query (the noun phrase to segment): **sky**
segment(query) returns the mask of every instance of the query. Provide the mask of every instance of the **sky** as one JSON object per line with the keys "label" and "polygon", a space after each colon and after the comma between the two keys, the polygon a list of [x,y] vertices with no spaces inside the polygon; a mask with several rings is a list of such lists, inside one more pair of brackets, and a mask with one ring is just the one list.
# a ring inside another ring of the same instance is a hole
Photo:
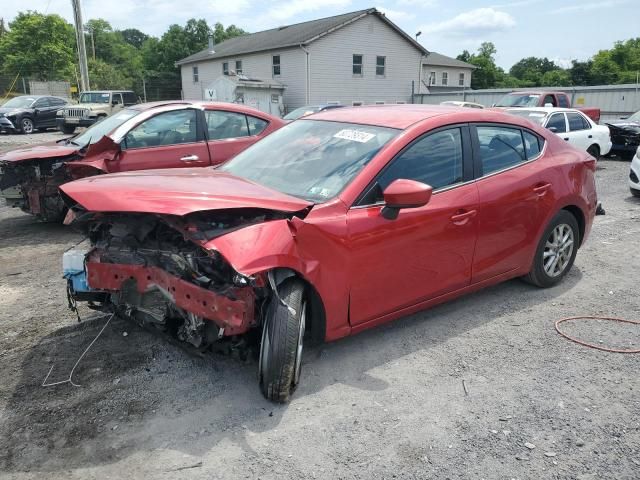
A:
{"label": "sky", "polygon": [[[528,56],[547,57],[563,67],[569,66],[572,59],[585,60],[600,50],[611,48],[614,42],[640,36],[640,0],[498,0],[492,1],[448,0],[116,0],[109,2],[102,0],[82,0],[84,19],[102,18],[110,22],[116,29],[135,28],[149,34],[159,36],[172,24],[183,24],[190,18],[203,18],[211,24],[221,22],[226,26],[232,23],[248,31],[252,32],[372,7],[384,12],[388,18],[411,35],[422,32],[418,39],[427,49],[455,57],[465,49],[474,52],[484,40],[493,42],[497,47],[496,63],[506,69],[522,58]],[[0,15],[7,22],[11,21],[19,11],[32,10],[59,14],[72,23],[71,0],[0,0]]]}

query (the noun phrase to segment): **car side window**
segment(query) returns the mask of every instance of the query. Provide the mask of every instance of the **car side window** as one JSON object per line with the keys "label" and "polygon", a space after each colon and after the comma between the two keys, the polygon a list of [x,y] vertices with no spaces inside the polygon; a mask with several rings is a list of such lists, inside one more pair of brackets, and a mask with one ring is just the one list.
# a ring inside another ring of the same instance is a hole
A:
{"label": "car side window", "polygon": [[527,131],[523,131],[523,136],[525,147],[525,151],[527,159],[528,160],[532,159],[538,156],[542,150],[544,140],[534,134]]}
{"label": "car side window", "polygon": [[[566,132],[566,127],[565,118],[563,113],[556,113],[551,116],[547,124],[546,128],[553,131],[555,133],[562,133]],[[555,128],[555,130],[551,129]]]}
{"label": "car side window", "polygon": [[66,105],[67,102],[65,100],[57,98],[51,98],[50,101],[52,106],[61,106]]}
{"label": "car side window", "polygon": [[33,108],[45,108],[51,106],[50,102],[48,98],[40,98],[34,103]]}
{"label": "car side window", "polygon": [[583,118],[581,114],[575,113],[567,113],[567,117],[569,125],[569,131],[576,131],[590,129],[591,127],[587,121]]}
{"label": "car side window", "polygon": [[375,183],[363,197],[358,205],[370,205],[383,201],[383,191],[394,181],[398,179],[408,179],[418,181],[429,185],[435,190],[460,183],[463,179],[463,150],[462,133],[460,128],[451,128],[426,135],[415,142],[396,157],[378,177]]}
{"label": "car side window", "polygon": [[117,93],[119,94],[113,94],[112,97],[112,104],[116,105],[120,105],[123,103],[121,94]]}
{"label": "car side window", "polygon": [[477,126],[476,129],[478,137],[481,163],[482,165],[482,174],[485,175],[514,166],[527,160],[526,159],[525,148],[523,142],[522,134],[520,129],[494,126]]}
{"label": "car side window", "polygon": [[126,149],[137,148],[143,148],[172,145],[188,143],[193,143],[197,141],[196,111],[192,109],[172,111],[158,114],[143,122],[129,131],[125,137],[124,141]]}
{"label": "car side window", "polygon": [[558,100],[558,106],[562,108],[568,108],[570,107],[568,99],[569,98],[565,95],[559,95]]}
{"label": "car side window", "polygon": [[135,93],[131,92],[124,92],[123,94],[124,104],[127,105],[132,105],[137,103],[137,99]]}
{"label": "car side window", "polygon": [[555,97],[552,95],[547,95],[544,97],[543,106],[550,104],[554,107],[557,107]]}
{"label": "car side window", "polygon": [[249,134],[253,136],[254,135],[258,135],[268,126],[268,122],[262,119],[248,115],[246,117],[248,122]]}
{"label": "car side window", "polygon": [[250,135],[247,120],[245,115],[240,113],[216,110],[206,110],[205,114],[208,132],[210,140],[218,140],[230,138],[246,137]]}

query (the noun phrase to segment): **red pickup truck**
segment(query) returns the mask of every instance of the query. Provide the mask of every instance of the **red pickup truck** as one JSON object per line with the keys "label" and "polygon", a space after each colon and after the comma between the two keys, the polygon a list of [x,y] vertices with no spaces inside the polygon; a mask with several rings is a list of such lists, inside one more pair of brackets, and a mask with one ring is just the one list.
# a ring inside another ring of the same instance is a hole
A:
{"label": "red pickup truck", "polygon": [[573,108],[582,112],[589,117],[595,122],[599,122],[601,112],[599,108],[591,107],[572,107],[569,96],[563,92],[541,91],[533,91],[529,92],[512,92],[506,95],[498,102],[493,107],[500,108],[529,107],[550,107]]}

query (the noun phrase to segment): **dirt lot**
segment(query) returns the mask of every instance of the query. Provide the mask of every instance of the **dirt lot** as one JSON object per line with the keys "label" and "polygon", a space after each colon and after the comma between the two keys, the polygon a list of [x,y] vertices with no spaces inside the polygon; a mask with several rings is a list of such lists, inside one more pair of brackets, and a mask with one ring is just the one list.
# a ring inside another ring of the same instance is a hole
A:
{"label": "dirt lot", "polygon": [[[403,478],[570,479],[640,479],[640,356],[606,353],[570,343],[554,331],[554,320],[571,315],[605,315],[639,319],[638,296],[640,201],[630,197],[626,182],[629,163],[603,160],[598,173],[599,192],[608,215],[597,218],[591,238],[579,252],[575,266],[562,285],[542,291],[515,280],[354,337],[307,351],[302,384],[289,405],[274,405],[263,399],[256,385],[256,365],[214,355],[199,358],[120,319],[113,319],[76,370],[73,379],[79,385],[40,386],[52,366],[49,382],[65,380],[79,355],[108,320],[82,309],[82,324],[68,311],[61,271],[61,253],[81,239],[67,227],[38,223],[25,214],[0,205],[0,366],[0,478],[162,478],[363,479]],[[565,327],[573,334],[603,345],[640,347],[639,328],[588,322]],[[34,135],[39,140],[59,134]]]}

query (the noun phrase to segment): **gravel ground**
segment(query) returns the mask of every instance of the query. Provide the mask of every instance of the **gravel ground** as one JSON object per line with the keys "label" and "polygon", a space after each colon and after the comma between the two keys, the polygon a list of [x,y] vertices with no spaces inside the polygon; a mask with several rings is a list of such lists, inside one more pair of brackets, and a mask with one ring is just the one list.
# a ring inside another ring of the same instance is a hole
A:
{"label": "gravel ground", "polygon": [[[52,129],[42,132],[38,132],[28,135],[4,133],[0,133],[0,151],[6,150],[27,145],[42,143],[58,140],[69,136],[62,133],[62,132]],[[79,128],[76,132],[80,132]]]}
{"label": "gravel ground", "polygon": [[[578,254],[574,268],[561,285],[544,291],[514,280],[371,331],[306,352],[302,383],[289,405],[275,405],[263,399],[256,384],[257,365],[215,355],[196,358],[158,336],[117,318],[112,320],[74,372],[73,385],[41,386],[53,366],[48,382],[65,381],[76,360],[108,319],[82,309],[82,324],[67,309],[64,283],[61,279],[61,254],[81,238],[66,227],[39,223],[23,213],[0,205],[0,361],[3,368],[0,395],[0,477],[27,479],[155,478],[160,479],[301,478],[380,479],[384,478],[571,479],[640,479],[640,446],[639,355],[609,354],[570,343],[555,332],[554,321],[565,316],[598,314],[638,319],[638,277],[640,258],[634,245],[640,234],[640,201],[630,197],[626,183],[628,163],[603,159],[598,174],[598,188],[608,215],[597,217],[591,238]],[[640,330],[632,325],[610,325],[593,321],[564,324],[570,334],[604,345],[640,348]],[[39,140],[57,133],[33,135]]]}

